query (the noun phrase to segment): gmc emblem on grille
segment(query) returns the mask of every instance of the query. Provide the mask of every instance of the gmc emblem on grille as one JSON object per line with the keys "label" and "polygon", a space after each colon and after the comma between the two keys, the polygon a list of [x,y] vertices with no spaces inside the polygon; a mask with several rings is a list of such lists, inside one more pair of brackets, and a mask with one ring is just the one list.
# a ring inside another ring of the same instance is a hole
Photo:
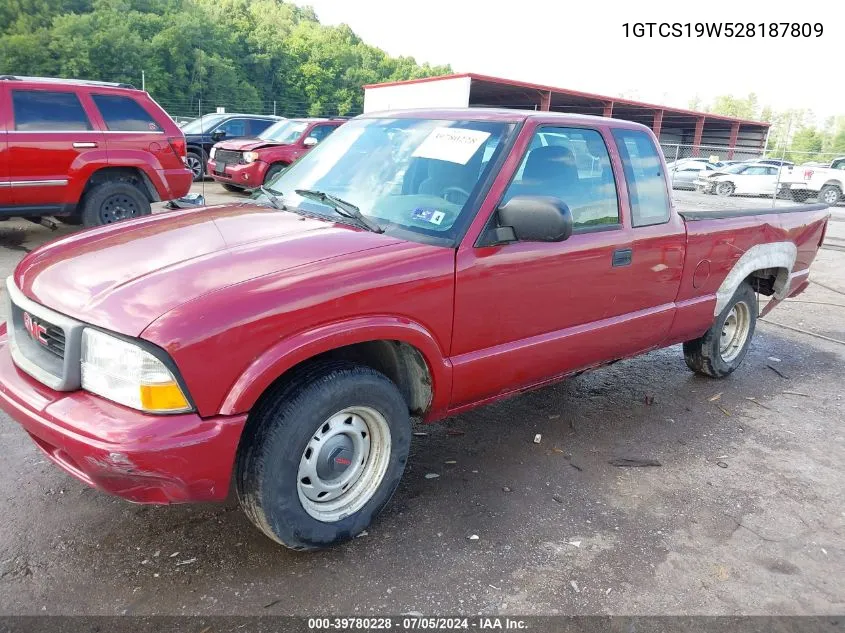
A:
{"label": "gmc emblem on grille", "polygon": [[23,317],[24,327],[31,337],[32,339],[45,346],[48,344],[46,337],[45,339],[46,328],[42,325],[33,320],[30,314],[26,312],[23,312]]}

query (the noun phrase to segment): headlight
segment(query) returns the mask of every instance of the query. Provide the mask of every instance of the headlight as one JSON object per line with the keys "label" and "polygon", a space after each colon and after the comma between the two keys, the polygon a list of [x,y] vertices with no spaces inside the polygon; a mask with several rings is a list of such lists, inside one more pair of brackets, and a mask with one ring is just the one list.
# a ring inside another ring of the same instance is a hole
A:
{"label": "headlight", "polygon": [[257,161],[259,158],[259,153],[255,152],[248,151],[243,153],[244,162],[248,164]]}
{"label": "headlight", "polygon": [[212,159],[214,159],[216,152],[216,147],[212,147],[209,153],[209,157]]}
{"label": "headlight", "polygon": [[81,373],[81,385],[83,389],[123,405],[147,412],[164,413],[190,412],[191,406],[173,374],[161,360],[139,346],[97,330],[86,328],[82,336]]}

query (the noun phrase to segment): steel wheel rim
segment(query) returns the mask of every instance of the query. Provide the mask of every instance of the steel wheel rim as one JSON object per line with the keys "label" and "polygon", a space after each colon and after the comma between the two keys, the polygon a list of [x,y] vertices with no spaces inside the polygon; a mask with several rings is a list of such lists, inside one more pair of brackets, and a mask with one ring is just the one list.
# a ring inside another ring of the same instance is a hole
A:
{"label": "steel wheel rim", "polygon": [[720,340],[720,355],[725,362],[731,362],[740,354],[747,340],[750,331],[751,315],[749,306],[744,302],[739,302],[732,307],[723,324]]}
{"label": "steel wheel rim", "polygon": [[384,478],[390,460],[391,446],[390,429],[383,415],[370,407],[355,406],[346,408],[331,416],[316,429],[302,453],[297,475],[297,489],[300,502],[307,513],[316,520],[328,523],[338,521],[361,509],[375,494]]}
{"label": "steel wheel rim", "polygon": [[127,196],[122,194],[115,194],[107,198],[103,203],[100,209],[100,218],[103,224],[106,224],[129,218],[138,216],[139,212],[138,207],[134,200]]}
{"label": "steel wheel rim", "polygon": [[824,192],[823,202],[829,204],[833,204],[838,198],[838,194],[834,191],[829,189]]}
{"label": "steel wheel rim", "polygon": [[186,160],[188,168],[190,169],[194,177],[194,178],[198,178],[202,173],[202,164],[200,160],[194,156],[189,155]]}

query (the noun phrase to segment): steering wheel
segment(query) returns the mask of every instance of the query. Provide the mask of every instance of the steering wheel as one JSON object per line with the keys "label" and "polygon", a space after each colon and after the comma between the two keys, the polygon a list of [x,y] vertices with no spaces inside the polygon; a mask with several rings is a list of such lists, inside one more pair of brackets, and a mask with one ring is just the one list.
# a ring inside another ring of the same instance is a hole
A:
{"label": "steering wheel", "polygon": [[[462,188],[457,186],[450,186],[443,189],[440,195],[445,200],[454,204],[458,204],[462,205],[466,203],[470,196],[469,192]],[[464,200],[456,201],[449,198],[453,195],[462,196]]]}

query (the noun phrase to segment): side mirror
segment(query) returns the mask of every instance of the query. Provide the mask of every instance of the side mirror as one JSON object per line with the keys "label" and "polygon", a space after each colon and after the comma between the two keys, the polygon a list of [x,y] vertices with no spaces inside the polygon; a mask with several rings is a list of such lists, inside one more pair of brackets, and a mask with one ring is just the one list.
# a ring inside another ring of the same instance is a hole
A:
{"label": "side mirror", "polygon": [[225,130],[217,130],[213,132],[212,132],[211,136],[214,141],[216,142],[221,140],[225,138],[227,134]]}
{"label": "side mirror", "polygon": [[571,212],[568,206],[559,198],[542,196],[515,196],[497,210],[500,228],[510,228],[516,240],[521,241],[554,242],[564,241],[571,236],[573,229],[573,221]]}
{"label": "side mirror", "polygon": [[319,143],[319,140],[312,136],[310,136],[305,139],[304,138],[303,145],[306,147],[312,147]]}

